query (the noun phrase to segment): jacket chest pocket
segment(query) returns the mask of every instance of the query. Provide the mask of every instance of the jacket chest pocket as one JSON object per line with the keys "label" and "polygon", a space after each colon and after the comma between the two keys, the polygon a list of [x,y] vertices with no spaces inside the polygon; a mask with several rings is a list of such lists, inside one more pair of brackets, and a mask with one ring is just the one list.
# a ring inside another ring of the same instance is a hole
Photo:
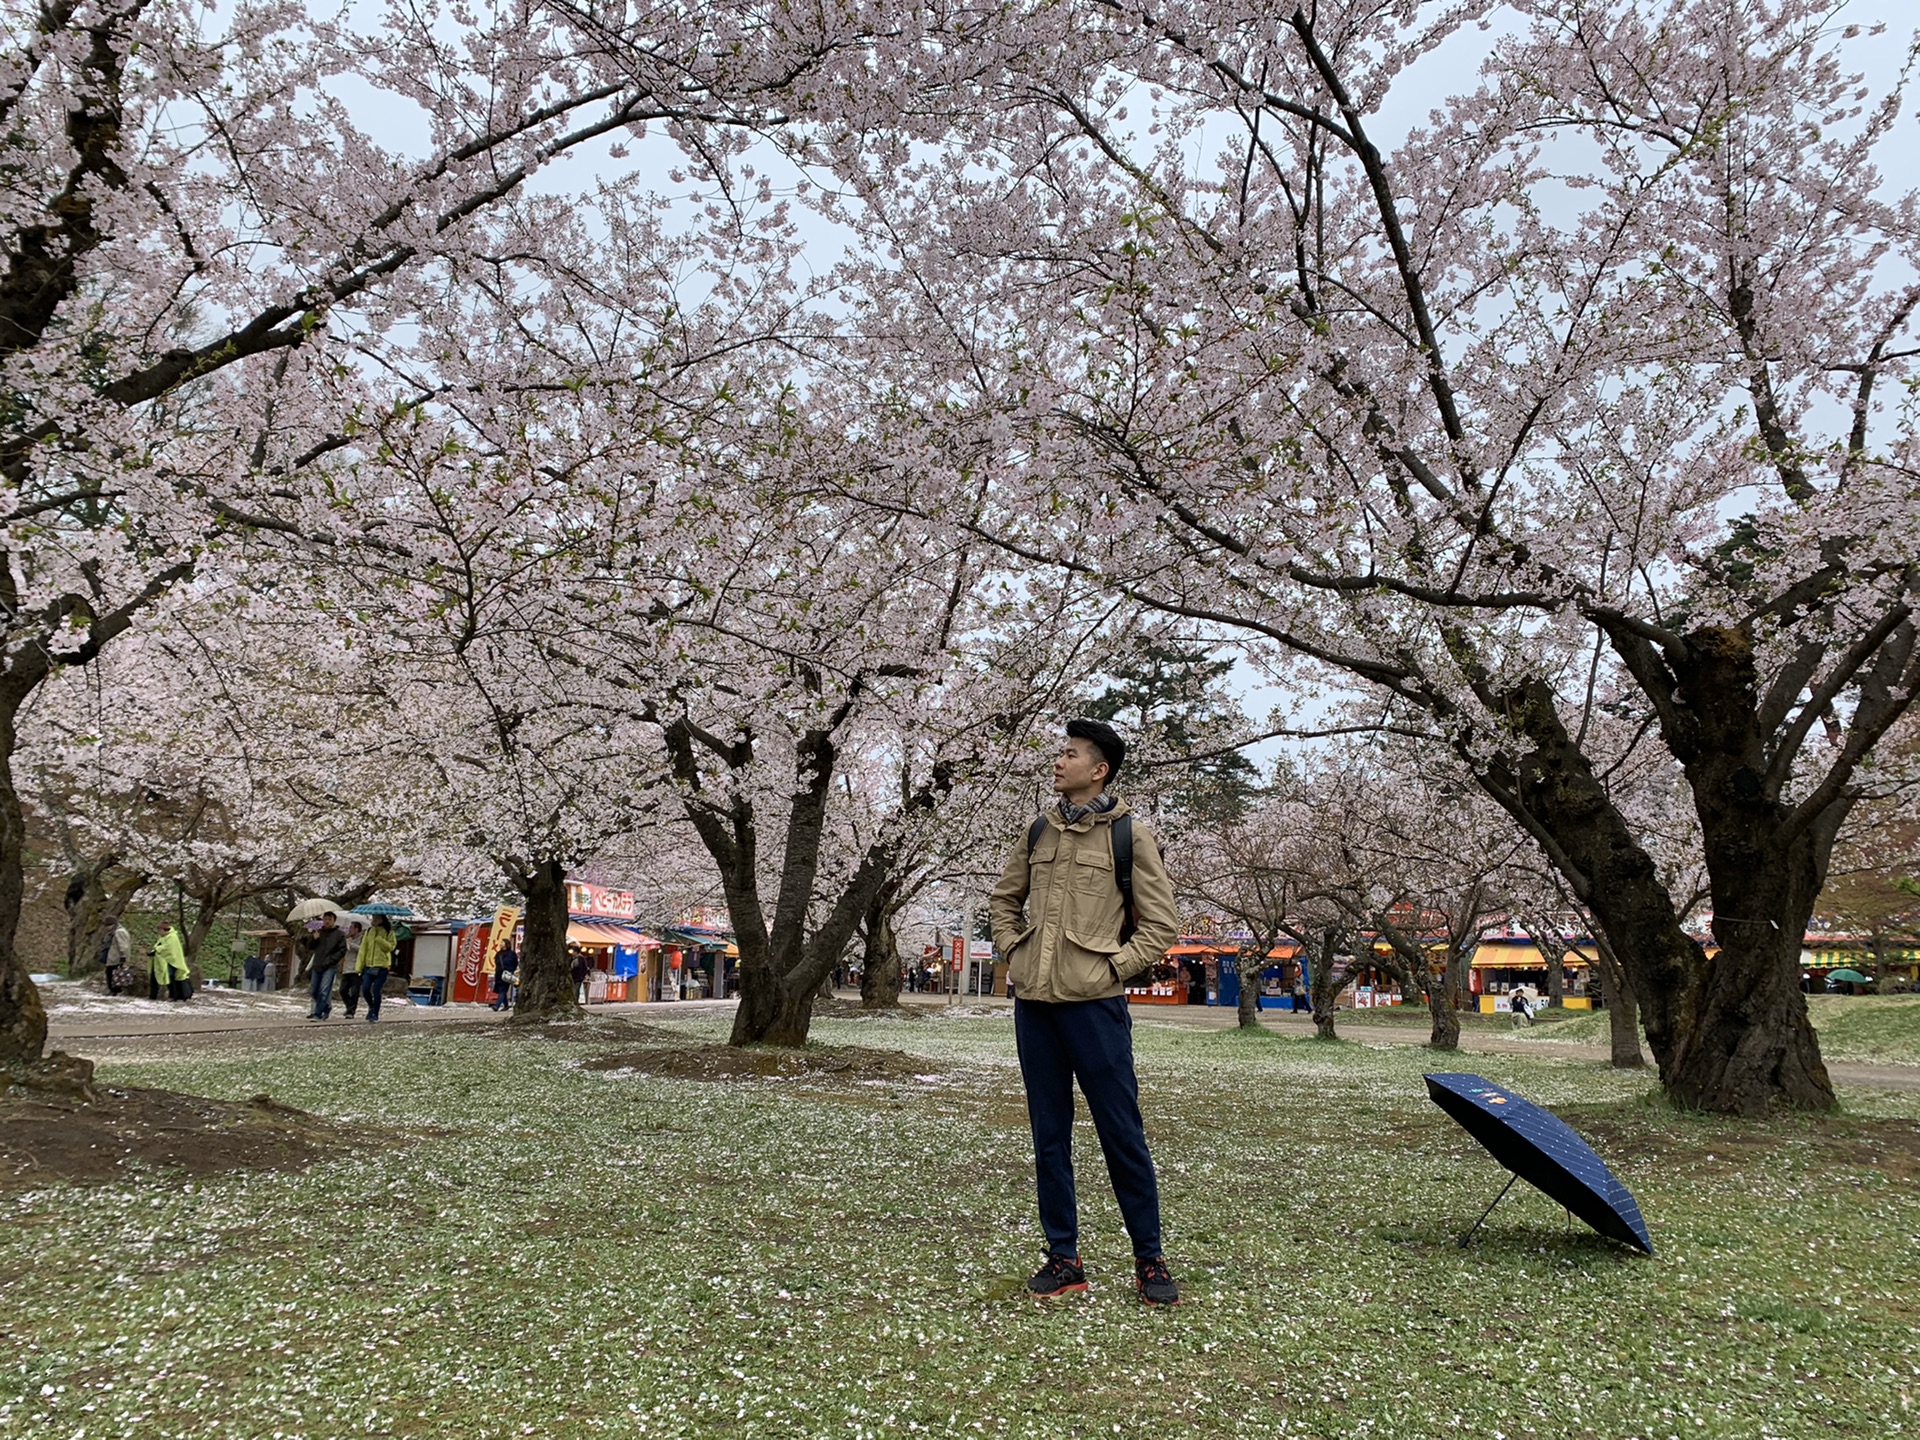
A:
{"label": "jacket chest pocket", "polygon": [[1057,834],[1050,831],[1035,844],[1029,855],[1029,896],[1040,901],[1051,891],[1057,872],[1063,867],[1057,863],[1061,859]]}
{"label": "jacket chest pocket", "polygon": [[1075,890],[1090,894],[1103,894],[1114,889],[1113,866],[1111,855],[1103,848],[1086,847],[1077,851],[1073,858],[1072,883]]}

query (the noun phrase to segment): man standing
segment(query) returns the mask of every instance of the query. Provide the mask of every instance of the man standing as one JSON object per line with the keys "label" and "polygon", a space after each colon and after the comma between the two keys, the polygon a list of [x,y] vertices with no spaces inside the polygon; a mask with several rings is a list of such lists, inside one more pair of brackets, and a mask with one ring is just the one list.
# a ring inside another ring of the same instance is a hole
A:
{"label": "man standing", "polygon": [[1073,1083],[1077,1080],[1088,1105],[1134,1250],[1136,1291],[1149,1305],[1177,1304],[1178,1292],[1162,1255],[1157,1183],[1140,1114],[1124,982],[1162,957],[1179,932],[1173,893],[1153,836],[1109,788],[1125,759],[1126,745],[1110,727],[1096,720],[1073,720],[1053,769],[1056,802],[1017,841],[989,901],[995,946],[1009,964],[1018,1050],[1034,1142],[1039,1213],[1048,1248],[1047,1262],[1028,1284],[1035,1295],[1053,1296],[1088,1288],[1077,1245],[1077,1208],[1072,1167]]}
{"label": "man standing", "polygon": [[312,1020],[324,1020],[330,1017],[335,979],[346,950],[345,935],[338,929],[336,912],[328,911],[322,915],[322,929],[317,939],[313,955],[311,989],[312,1009],[308,1018]]}

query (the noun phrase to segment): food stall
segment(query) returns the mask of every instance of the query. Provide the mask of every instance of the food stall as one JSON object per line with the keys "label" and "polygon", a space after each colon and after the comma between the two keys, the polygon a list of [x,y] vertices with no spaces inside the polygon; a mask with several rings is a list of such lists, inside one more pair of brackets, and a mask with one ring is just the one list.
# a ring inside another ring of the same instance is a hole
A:
{"label": "food stall", "polygon": [[675,969],[667,963],[663,943],[634,927],[638,909],[633,894],[570,878],[566,885],[569,915],[566,937],[569,951],[584,955],[588,963],[585,998],[588,1004],[680,998],[677,984],[665,978]]}
{"label": "food stall", "polygon": [[[1470,960],[1469,989],[1477,998],[1480,1013],[1504,1013],[1510,1011],[1510,997],[1515,989],[1525,989],[1534,1002],[1543,1002],[1549,994],[1549,962],[1530,937],[1500,934],[1481,939]],[[1568,1009],[1592,1009],[1590,978],[1598,954],[1590,940],[1578,940],[1563,958],[1564,1006]]]}
{"label": "food stall", "polygon": [[677,984],[680,999],[725,998],[737,991],[736,963],[739,951],[723,926],[708,924],[689,924],[667,927],[661,933],[663,952],[660,970],[662,987]]}
{"label": "food stall", "polygon": [[1286,942],[1274,946],[1268,953],[1269,964],[1260,972],[1257,1008],[1291,1010],[1295,1008],[1294,987],[1296,980],[1304,980],[1299,944]]}

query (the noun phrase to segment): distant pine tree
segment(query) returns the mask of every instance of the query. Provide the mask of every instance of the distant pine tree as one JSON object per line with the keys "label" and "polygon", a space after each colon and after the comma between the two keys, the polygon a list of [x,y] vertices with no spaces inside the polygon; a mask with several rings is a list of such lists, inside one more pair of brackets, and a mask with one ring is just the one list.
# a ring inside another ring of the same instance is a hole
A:
{"label": "distant pine tree", "polygon": [[1239,718],[1221,690],[1234,662],[1216,657],[1203,645],[1145,638],[1132,658],[1113,666],[1108,687],[1086,706],[1088,715],[1131,729],[1145,752],[1157,751],[1151,787],[1164,807],[1191,821],[1211,825],[1232,823],[1244,814],[1258,781],[1258,770],[1238,751],[1217,752],[1230,740]]}

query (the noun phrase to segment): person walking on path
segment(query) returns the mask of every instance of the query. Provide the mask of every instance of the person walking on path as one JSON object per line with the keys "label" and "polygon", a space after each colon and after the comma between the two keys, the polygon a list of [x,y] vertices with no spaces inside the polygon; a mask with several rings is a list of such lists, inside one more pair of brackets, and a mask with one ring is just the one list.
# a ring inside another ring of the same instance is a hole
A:
{"label": "person walking on path", "polygon": [[175,926],[168,923],[153,948],[151,998],[158,999],[163,988],[171,1001],[182,1001],[191,997],[188,987],[189,968],[181,938]]}
{"label": "person walking on path", "polygon": [[1157,1183],[1140,1113],[1124,982],[1160,959],[1178,935],[1178,915],[1170,882],[1151,832],[1109,788],[1124,763],[1126,744],[1100,721],[1073,720],[1052,772],[1057,800],[1017,839],[989,903],[995,947],[1009,961],[1016,1041],[1034,1144],[1038,1208],[1048,1259],[1028,1284],[1035,1295],[1054,1296],[1088,1288],[1078,1249],[1078,1221],[1071,1152],[1075,1080],[1087,1102],[1134,1252],[1136,1291],[1149,1305],[1177,1304],[1179,1294],[1163,1256]]}
{"label": "person walking on path", "polygon": [[312,1020],[325,1020],[331,1016],[334,983],[346,949],[345,935],[338,929],[336,912],[326,911],[322,917],[322,928],[317,938],[313,954],[311,987],[312,1009],[308,1018]]}
{"label": "person walking on path", "polygon": [[496,1011],[510,1011],[512,1007],[512,989],[517,977],[518,955],[509,937],[496,956],[493,980],[493,986],[496,998],[489,1007]]}
{"label": "person walking on path", "polygon": [[350,921],[346,931],[344,952],[342,956],[339,981],[340,997],[344,1003],[346,1019],[354,1019],[361,994],[360,950],[364,937],[362,922]]}
{"label": "person walking on path", "polygon": [[376,916],[359,943],[356,959],[360,976],[360,992],[366,1003],[368,1024],[378,1021],[384,991],[397,943],[389,918],[385,914]]}

